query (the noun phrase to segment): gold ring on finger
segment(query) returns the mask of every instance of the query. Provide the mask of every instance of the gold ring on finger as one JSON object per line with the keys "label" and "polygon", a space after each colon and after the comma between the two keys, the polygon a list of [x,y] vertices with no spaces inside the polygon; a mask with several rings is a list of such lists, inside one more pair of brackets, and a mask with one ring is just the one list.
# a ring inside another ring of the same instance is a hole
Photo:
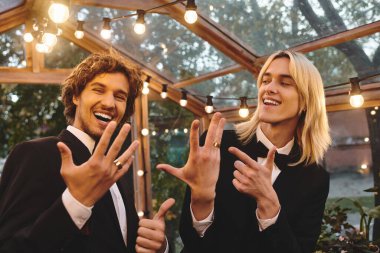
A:
{"label": "gold ring on finger", "polygon": [[113,163],[116,165],[119,170],[122,169],[123,165],[117,158]]}
{"label": "gold ring on finger", "polygon": [[220,148],[221,144],[219,142],[215,141],[213,144],[214,147],[219,148]]}

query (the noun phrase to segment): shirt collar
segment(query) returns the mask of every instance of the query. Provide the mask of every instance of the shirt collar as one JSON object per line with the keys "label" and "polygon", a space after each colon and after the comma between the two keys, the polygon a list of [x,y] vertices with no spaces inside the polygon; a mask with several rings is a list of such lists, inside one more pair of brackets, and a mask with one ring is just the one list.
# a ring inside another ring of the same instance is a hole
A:
{"label": "shirt collar", "polygon": [[94,145],[95,147],[95,142],[89,135],[82,131],[77,128],[74,127],[70,125],[68,127],[67,125],[67,130],[70,132],[82,142],[88,149],[91,154],[93,153]]}
{"label": "shirt collar", "polygon": [[[274,146],[271,142],[265,135],[262,131],[260,127],[260,125],[259,124],[256,130],[257,142],[262,142],[268,149],[269,150]],[[286,145],[282,147],[277,149],[277,152],[280,154],[289,155],[289,154],[291,151],[294,144],[294,136]]]}

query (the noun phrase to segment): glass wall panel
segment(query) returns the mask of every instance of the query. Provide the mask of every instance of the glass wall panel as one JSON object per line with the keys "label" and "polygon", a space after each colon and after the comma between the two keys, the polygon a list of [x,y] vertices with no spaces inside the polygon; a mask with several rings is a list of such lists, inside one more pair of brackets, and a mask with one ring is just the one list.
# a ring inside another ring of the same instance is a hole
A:
{"label": "glass wall panel", "polygon": [[[171,197],[176,199],[175,205],[171,208],[167,217],[167,234],[169,243],[175,247],[174,252],[179,252],[182,248],[182,243],[179,237],[178,228],[185,188],[185,184],[179,180],[170,175],[160,171],[154,167],[159,163],[167,163],[177,167],[181,167],[186,163],[189,150],[188,138],[191,123],[195,118],[193,114],[177,104],[168,100],[162,100],[158,94],[153,95],[158,98],[149,101],[149,119],[150,141],[150,148],[152,175],[153,208],[157,211],[162,202]],[[153,93],[149,95],[151,100]]]}

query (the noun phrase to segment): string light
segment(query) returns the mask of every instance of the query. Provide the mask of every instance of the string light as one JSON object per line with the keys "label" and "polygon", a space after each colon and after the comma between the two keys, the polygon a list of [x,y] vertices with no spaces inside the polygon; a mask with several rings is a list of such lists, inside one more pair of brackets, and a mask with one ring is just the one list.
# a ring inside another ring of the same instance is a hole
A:
{"label": "string light", "polygon": [[145,128],[144,127],[141,131],[141,133],[143,136],[147,136],[149,133],[149,129]]}
{"label": "string light", "polygon": [[102,38],[106,39],[107,40],[111,38],[111,34],[112,32],[110,24],[111,20],[110,18],[103,18],[103,27],[100,34]]}
{"label": "string light", "polygon": [[185,107],[187,104],[187,93],[186,91],[182,91],[182,96],[180,101],[180,105],[183,107]]}
{"label": "string light", "polygon": [[143,170],[138,170],[137,173],[137,175],[141,177],[142,176],[145,174]]}
{"label": "string light", "polygon": [[245,118],[249,115],[249,111],[247,103],[247,97],[240,97],[241,103],[240,107],[239,112],[240,117]]}
{"label": "string light", "polygon": [[145,25],[145,18],[144,20],[145,11],[143,10],[137,10],[137,14],[138,16],[136,21],[134,25],[134,29],[135,33],[140,35],[145,33],[146,28]]}
{"label": "string light", "polygon": [[50,6],[48,10],[48,14],[50,18],[53,22],[58,24],[63,23],[67,21],[69,17],[69,9],[68,4],[69,6],[69,1],[67,0],[54,0]]}
{"label": "string light", "polygon": [[157,132],[156,131],[152,131],[152,136],[156,136],[157,134]]}
{"label": "string light", "polygon": [[162,91],[160,95],[162,99],[166,99],[167,97],[167,89],[168,85],[167,84],[163,84],[162,87]]}
{"label": "string light", "polygon": [[23,37],[25,42],[29,43],[33,41],[34,39],[34,38],[32,34],[33,33],[27,32],[23,35]]}
{"label": "string light", "polygon": [[207,100],[205,108],[206,113],[210,114],[211,113],[214,111],[213,103],[212,100],[213,96],[209,96],[211,95],[207,96]]}
{"label": "string light", "polygon": [[149,86],[151,78],[150,76],[147,76],[146,80],[144,81],[143,86],[142,93],[145,95],[149,94]]}
{"label": "string light", "polygon": [[144,211],[139,211],[138,214],[139,217],[143,217],[144,215]]}
{"label": "string light", "polygon": [[185,15],[184,16],[185,21],[189,24],[192,24],[196,22],[198,18],[197,12],[196,11],[197,7],[195,3],[195,0],[188,0],[187,2]]}
{"label": "string light", "polygon": [[57,31],[56,27],[50,22],[48,24],[47,22],[47,27],[45,32],[42,36],[42,42],[49,47],[52,48],[56,45],[58,40],[56,35]]}
{"label": "string light", "polygon": [[77,39],[82,39],[84,36],[84,31],[83,27],[84,21],[79,21],[78,19],[77,23],[77,27],[75,32],[74,35]]}
{"label": "string light", "polygon": [[364,99],[362,95],[361,96],[361,91],[359,83],[359,78],[357,77],[353,78],[350,78],[351,89],[349,93],[350,97],[350,102],[351,106],[357,108],[362,106],[364,102]]}

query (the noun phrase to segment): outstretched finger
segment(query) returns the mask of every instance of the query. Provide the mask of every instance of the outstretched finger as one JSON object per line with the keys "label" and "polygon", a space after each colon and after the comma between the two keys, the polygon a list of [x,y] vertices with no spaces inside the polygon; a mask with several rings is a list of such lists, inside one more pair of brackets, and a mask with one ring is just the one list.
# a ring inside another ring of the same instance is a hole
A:
{"label": "outstretched finger", "polygon": [[174,205],[176,199],[170,198],[161,204],[161,205],[158,211],[153,218],[153,220],[157,220],[164,219],[165,216],[169,209]]}
{"label": "outstretched finger", "polygon": [[221,144],[223,132],[224,130],[224,126],[226,121],[225,118],[221,118],[217,127],[215,137],[214,142],[218,142],[216,143]]}
{"label": "outstretched finger", "polygon": [[276,151],[276,147],[274,145],[269,151],[268,153],[266,162],[264,164],[265,167],[272,171],[273,170],[275,155]]}
{"label": "outstretched finger", "polygon": [[96,148],[94,152],[94,156],[104,156],[107,149],[112,135],[115,130],[116,126],[117,125],[115,121],[111,121],[107,126],[102,135]]}
{"label": "outstretched finger", "polygon": [[218,112],[214,114],[211,120],[211,122],[209,126],[205,142],[205,147],[211,147],[214,142],[215,142],[215,138],[218,125],[221,118],[221,113]]}
{"label": "outstretched finger", "polygon": [[72,155],[72,153],[68,146],[62,142],[58,142],[57,145],[57,147],[60,153],[61,157],[61,169],[66,169],[64,168],[70,167],[74,165]]}
{"label": "outstretched finger", "polygon": [[238,159],[249,167],[253,167],[251,168],[258,166],[258,163],[250,157],[248,155],[237,148],[233,147],[229,147],[231,148],[228,148],[228,151],[237,157],[238,157]]}
{"label": "outstretched finger", "polygon": [[[139,141],[135,140],[135,142],[134,140],[125,152],[120,156],[116,159],[121,163],[124,164],[132,157],[139,145]],[[112,167],[115,168],[115,166]]]}
{"label": "outstretched finger", "polygon": [[129,124],[124,124],[121,128],[116,138],[112,144],[107,154],[107,158],[113,162],[120,151],[127,136],[131,128]]}
{"label": "outstretched finger", "polygon": [[184,180],[182,172],[182,170],[178,168],[176,168],[168,164],[159,164],[155,167],[158,169],[172,175],[173,176],[177,178],[186,183]]}
{"label": "outstretched finger", "polygon": [[190,131],[189,144],[190,142],[190,153],[196,153],[199,147],[199,127],[200,123],[199,120],[194,120],[192,123]]}

